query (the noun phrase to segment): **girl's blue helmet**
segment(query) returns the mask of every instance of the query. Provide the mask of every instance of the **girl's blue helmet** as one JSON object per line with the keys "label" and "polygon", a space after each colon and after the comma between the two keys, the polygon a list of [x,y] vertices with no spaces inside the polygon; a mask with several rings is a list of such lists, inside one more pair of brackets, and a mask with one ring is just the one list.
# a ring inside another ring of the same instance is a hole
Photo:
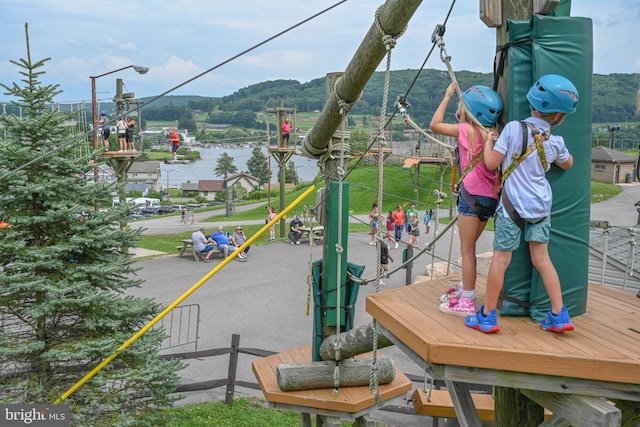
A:
{"label": "girl's blue helmet", "polygon": [[487,86],[473,86],[468,89],[462,94],[462,98],[470,113],[484,126],[490,127],[495,125],[502,111],[503,104],[501,99],[497,92]]}
{"label": "girl's blue helmet", "polygon": [[526,96],[531,106],[541,113],[555,113],[557,112],[569,114],[574,113],[576,109],[578,101],[578,91],[571,81],[562,76],[554,74],[548,74],[539,78],[537,82],[530,88]]}

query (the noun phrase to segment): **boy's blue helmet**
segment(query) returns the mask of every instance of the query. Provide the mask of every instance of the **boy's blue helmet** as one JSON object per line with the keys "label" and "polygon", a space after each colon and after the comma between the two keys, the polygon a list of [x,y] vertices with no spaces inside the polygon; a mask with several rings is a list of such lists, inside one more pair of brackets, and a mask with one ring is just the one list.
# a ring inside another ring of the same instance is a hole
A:
{"label": "boy's blue helmet", "polygon": [[106,115],[107,114],[106,111],[101,111],[101,115]]}
{"label": "boy's blue helmet", "polygon": [[502,101],[498,93],[489,87],[477,85],[479,86],[473,86],[466,90],[462,95],[463,100],[471,114],[484,126],[494,126],[498,119],[502,111]]}
{"label": "boy's blue helmet", "polygon": [[578,91],[571,81],[562,76],[554,74],[548,74],[539,78],[537,82],[530,88],[526,96],[531,106],[541,113],[555,113],[557,112],[569,114],[574,113],[576,109],[578,101]]}

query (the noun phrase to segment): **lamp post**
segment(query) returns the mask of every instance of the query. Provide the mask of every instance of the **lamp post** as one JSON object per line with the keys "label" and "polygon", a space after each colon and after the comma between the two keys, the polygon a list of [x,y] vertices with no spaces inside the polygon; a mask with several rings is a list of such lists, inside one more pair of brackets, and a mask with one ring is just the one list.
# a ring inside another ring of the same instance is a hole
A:
{"label": "lamp post", "polygon": [[608,148],[615,149],[615,132],[619,131],[620,130],[620,126],[618,125],[609,125],[608,127],[608,131],[611,133],[610,147]]}
{"label": "lamp post", "polygon": [[165,170],[165,171],[167,174],[167,183],[166,187],[167,191],[167,200],[170,205],[170,198],[169,181],[169,173],[177,171],[178,170]]}
{"label": "lamp post", "polygon": [[[130,68],[132,68],[140,74],[146,74],[150,68],[134,65],[129,65],[109,72],[94,76],[90,76],[91,84],[92,106],[92,128],[94,148],[94,153],[98,151],[97,122],[97,114],[96,85],[96,79],[111,74]],[[99,173],[97,165],[97,157],[95,155],[93,160],[95,165],[94,170],[94,180],[97,184],[99,180]],[[99,204],[97,201],[95,205],[95,210],[99,211]]]}

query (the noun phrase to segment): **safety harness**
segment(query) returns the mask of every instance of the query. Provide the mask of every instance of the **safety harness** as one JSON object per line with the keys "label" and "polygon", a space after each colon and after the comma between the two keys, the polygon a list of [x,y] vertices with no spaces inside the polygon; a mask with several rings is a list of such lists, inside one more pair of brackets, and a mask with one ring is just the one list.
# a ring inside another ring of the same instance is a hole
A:
{"label": "safety harness", "polygon": [[[506,180],[515,169],[535,150],[536,150],[544,171],[547,169],[547,162],[543,146],[543,142],[549,138],[550,134],[549,130],[541,132],[531,123],[520,121],[522,128],[522,149],[520,154],[514,154],[512,163],[507,168],[502,175],[502,184],[501,199],[507,212],[510,217],[518,227],[523,228],[526,222],[519,214],[508,197],[506,191],[504,191],[504,184]],[[534,138],[533,143],[527,146],[528,138],[528,133],[527,128],[529,128]],[[542,222],[543,218],[531,223]]]}

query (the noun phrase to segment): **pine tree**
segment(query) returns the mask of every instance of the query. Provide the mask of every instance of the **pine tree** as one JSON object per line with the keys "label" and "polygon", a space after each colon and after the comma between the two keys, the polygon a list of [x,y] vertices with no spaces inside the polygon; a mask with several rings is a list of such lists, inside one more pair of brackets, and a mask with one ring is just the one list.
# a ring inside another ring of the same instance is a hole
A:
{"label": "pine tree", "polygon": [[234,164],[234,158],[227,153],[228,152],[223,152],[216,162],[216,166],[214,169],[214,174],[217,176],[222,176],[225,181],[228,176],[237,172],[237,168]]}
{"label": "pine tree", "polygon": [[247,167],[250,174],[256,177],[260,180],[261,185],[265,183],[269,180],[269,176],[270,172],[268,166],[268,159],[259,146],[255,146],[252,150],[252,155],[247,162]]}
{"label": "pine tree", "polygon": [[[0,141],[0,216],[12,226],[1,231],[0,246],[0,402],[27,404],[51,404],[125,342],[158,313],[161,307],[150,299],[126,296],[127,289],[141,284],[130,277],[135,270],[130,254],[120,249],[134,246],[139,237],[139,232],[118,227],[123,211],[92,211],[95,202],[109,200],[112,187],[85,179],[85,173],[95,166],[89,163],[94,153],[82,156],[78,145],[87,143],[88,134],[76,142],[62,125],[70,115],[47,107],[60,92],[57,85],[43,85],[39,80],[48,59],[32,62],[27,27],[25,25],[27,58],[11,62],[19,68],[21,84],[1,85],[16,107],[22,107],[22,117],[8,115],[0,119],[7,136]],[[181,367],[180,363],[161,361],[157,354],[163,332],[152,329],[67,398],[73,425],[109,426],[158,425],[162,423],[160,408],[170,406],[175,399],[170,395],[179,382],[176,372]]]}

